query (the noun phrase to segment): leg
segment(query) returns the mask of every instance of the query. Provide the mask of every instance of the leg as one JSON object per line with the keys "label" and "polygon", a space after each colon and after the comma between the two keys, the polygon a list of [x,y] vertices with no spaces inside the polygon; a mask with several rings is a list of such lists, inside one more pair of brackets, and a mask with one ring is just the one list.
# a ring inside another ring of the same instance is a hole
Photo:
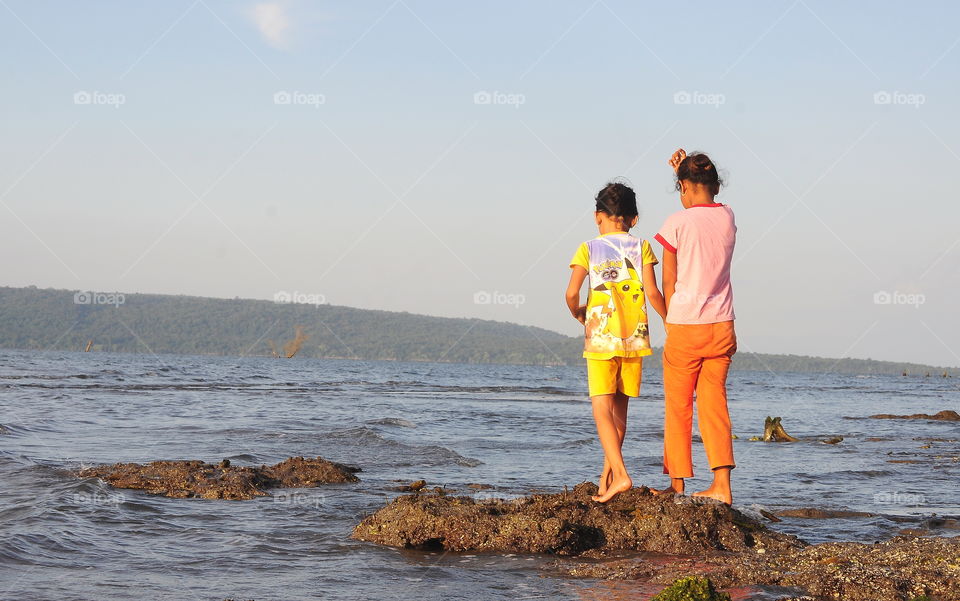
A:
{"label": "leg", "polygon": [[731,361],[731,356],[735,351],[736,345],[731,323],[729,327],[725,324],[714,324],[715,330],[714,336],[717,346],[714,350],[722,353],[704,360],[697,388],[698,423],[709,463],[714,474],[713,483],[708,489],[694,495],[713,498],[728,504],[732,504],[732,494],[730,486],[730,473],[735,464],[733,452],[732,429],[727,402],[726,381]]}
{"label": "leg", "polygon": [[671,482],[668,487],[661,489],[649,489],[655,494],[672,494],[683,495],[685,491],[685,482],[684,478],[671,478]]}
{"label": "leg", "polygon": [[679,493],[683,491],[683,479],[693,476],[691,444],[693,409],[693,393],[699,377],[701,359],[687,349],[690,345],[689,336],[690,329],[671,324],[663,354],[663,371],[665,406],[664,439],[664,473],[671,476],[671,486],[661,492],[674,492]]}
{"label": "leg", "polygon": [[615,394],[592,396],[593,412],[597,427],[598,435],[605,454],[605,463],[609,463],[611,472],[611,481],[604,494],[593,497],[595,501],[606,502],[617,494],[631,488],[632,482],[627,473],[621,452],[622,438],[618,432],[615,408]]}
{"label": "leg", "polygon": [[601,473],[598,483],[598,495],[600,496],[604,495],[609,485],[612,478],[612,470],[608,461],[605,456]]}
{"label": "leg", "polygon": [[[625,393],[618,391],[614,396],[613,407],[614,419],[619,441],[619,445],[621,450],[625,436],[628,406],[629,402],[629,398]],[[604,464],[599,483],[599,488],[598,495],[602,497],[612,482],[613,477],[611,467],[609,462],[605,457]]]}

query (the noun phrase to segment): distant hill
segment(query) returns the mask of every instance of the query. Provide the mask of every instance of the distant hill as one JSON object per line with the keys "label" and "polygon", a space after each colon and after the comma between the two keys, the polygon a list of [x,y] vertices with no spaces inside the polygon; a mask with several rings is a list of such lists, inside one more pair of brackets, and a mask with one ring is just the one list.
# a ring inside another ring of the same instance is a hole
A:
{"label": "distant hill", "polygon": [[[90,295],[67,290],[0,287],[0,348],[82,350],[92,340],[91,351],[233,355],[273,355],[273,348],[282,354],[285,343],[293,339],[298,325],[306,336],[296,356],[385,360],[525,364],[577,364],[581,361],[582,339],[539,328],[489,320],[447,318],[327,305],[296,304],[246,299],[226,299],[152,294]],[[908,363],[746,353],[738,353],[734,366],[739,370],[848,373],[853,374],[960,374],[960,370]],[[659,366],[658,352],[647,361],[650,366]]]}

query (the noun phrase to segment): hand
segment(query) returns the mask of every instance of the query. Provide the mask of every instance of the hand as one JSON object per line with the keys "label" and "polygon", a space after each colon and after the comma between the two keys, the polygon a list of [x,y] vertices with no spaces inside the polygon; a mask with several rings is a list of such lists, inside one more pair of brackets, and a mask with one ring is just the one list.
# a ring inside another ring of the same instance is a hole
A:
{"label": "hand", "polygon": [[676,151],[672,155],[668,162],[676,173],[681,162],[686,158],[687,154],[684,149],[681,148]]}
{"label": "hand", "polygon": [[585,324],[586,318],[586,305],[582,305],[577,308],[574,314],[574,318],[578,320],[581,324]]}

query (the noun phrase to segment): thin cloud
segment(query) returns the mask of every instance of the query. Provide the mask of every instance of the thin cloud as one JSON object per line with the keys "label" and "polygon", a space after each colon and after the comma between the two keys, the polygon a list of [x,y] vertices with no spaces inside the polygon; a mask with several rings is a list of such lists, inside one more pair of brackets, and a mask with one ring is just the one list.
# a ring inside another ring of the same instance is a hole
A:
{"label": "thin cloud", "polygon": [[285,49],[289,47],[290,23],[285,5],[280,2],[263,2],[255,5],[250,12],[250,17],[260,32],[265,42],[274,48]]}

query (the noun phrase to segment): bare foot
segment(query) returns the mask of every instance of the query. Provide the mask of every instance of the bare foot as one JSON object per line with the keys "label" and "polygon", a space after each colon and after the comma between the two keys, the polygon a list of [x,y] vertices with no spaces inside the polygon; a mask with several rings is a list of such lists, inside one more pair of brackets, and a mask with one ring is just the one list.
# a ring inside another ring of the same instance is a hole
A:
{"label": "bare foot", "polygon": [[632,481],[628,476],[624,476],[624,478],[615,480],[613,482],[607,489],[604,494],[593,496],[592,499],[597,502],[604,503],[608,501],[618,494],[631,489],[633,484]]}
{"label": "bare foot", "polygon": [[732,493],[729,487],[723,487],[715,484],[703,491],[695,493],[691,496],[697,497],[714,499],[728,505],[732,505]]}

